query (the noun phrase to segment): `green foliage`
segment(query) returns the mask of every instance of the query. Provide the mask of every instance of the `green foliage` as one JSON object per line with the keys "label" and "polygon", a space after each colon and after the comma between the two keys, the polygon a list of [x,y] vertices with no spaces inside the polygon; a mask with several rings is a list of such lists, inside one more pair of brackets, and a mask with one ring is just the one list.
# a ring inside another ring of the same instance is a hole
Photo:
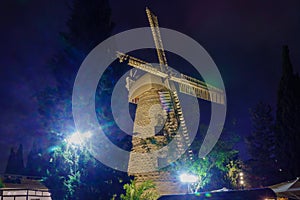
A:
{"label": "green foliage", "polygon": [[[239,183],[239,173],[243,171],[241,171],[242,168],[244,170],[244,163],[240,160],[232,160],[227,164],[226,168],[227,168],[226,172],[227,171],[226,177],[227,177],[230,183],[233,188],[238,188],[240,186]],[[245,171],[242,172],[244,173],[245,175]],[[248,186],[248,183],[247,184]]]}
{"label": "green foliage", "polygon": [[0,188],[3,188],[4,186],[4,185],[1,178],[0,179]]}
{"label": "green foliage", "polygon": [[[86,166],[89,158],[86,158],[89,156],[87,152],[79,151],[78,147],[74,147],[64,144],[64,145],[56,148],[51,159],[51,163],[50,167],[47,172],[47,178],[45,181],[46,184],[49,185],[52,190],[56,191],[58,197],[65,199],[69,199],[71,198],[76,199],[75,192],[76,188],[80,187],[81,179],[81,175],[85,174],[84,169],[88,166]],[[83,162],[79,163],[79,158],[84,156]]]}
{"label": "green foliage", "polygon": [[[47,171],[47,176],[45,180],[46,185],[49,185],[54,192],[54,196],[64,199],[68,199],[72,198],[75,199],[75,190],[80,184],[80,180],[81,174],[86,166],[86,162],[80,163],[79,165],[79,160],[80,154],[85,154],[82,156],[88,156],[88,154],[85,155],[86,152],[81,152],[77,149],[64,143],[62,146],[57,147],[54,151],[52,156],[50,160],[51,162],[50,166]],[[75,147],[78,148],[80,147]],[[80,164],[80,169],[79,167]]]}
{"label": "green foliage", "polygon": [[44,182],[52,191],[52,199],[91,199],[100,198],[107,199],[112,196],[113,193],[121,193],[121,182],[120,178],[124,177],[124,182],[128,176],[124,173],[115,171],[103,165],[92,157],[86,149],[80,146],[73,145],[69,145],[64,142],[61,146],[56,147],[51,155],[50,162]]}
{"label": "green foliage", "polygon": [[[195,192],[199,190],[220,188],[225,186],[231,188],[235,187],[236,180],[235,176],[236,170],[239,166],[238,151],[233,149],[234,144],[235,145],[239,138],[235,136],[232,132],[223,133],[224,137],[219,140],[211,152],[204,158],[199,158],[198,156],[194,156],[194,160],[191,160],[184,158],[174,163],[169,167],[165,168],[178,175],[181,173],[190,173],[196,175],[198,178],[198,182],[192,185],[191,184],[191,189]],[[201,144],[195,141],[192,146],[193,152],[198,152]],[[200,128],[205,129],[205,126]]]}
{"label": "green foliage", "polygon": [[[158,199],[159,196],[155,189],[155,184],[154,184],[150,181],[146,181],[142,183],[137,184],[134,180],[131,180],[131,182],[124,185],[123,187],[125,191],[125,194],[121,194],[120,197],[121,200],[154,200]],[[115,199],[116,195],[112,198]]]}

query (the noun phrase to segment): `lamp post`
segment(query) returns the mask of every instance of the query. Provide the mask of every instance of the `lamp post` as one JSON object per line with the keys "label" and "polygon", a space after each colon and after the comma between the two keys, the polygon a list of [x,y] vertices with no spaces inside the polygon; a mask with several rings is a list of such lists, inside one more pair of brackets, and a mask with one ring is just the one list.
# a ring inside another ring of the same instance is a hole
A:
{"label": "lamp post", "polygon": [[190,174],[184,173],[180,175],[180,180],[182,183],[186,183],[187,185],[187,193],[188,195],[191,191],[189,190],[191,190],[190,188],[190,184],[193,184],[197,182],[198,181],[198,177],[192,174]]}

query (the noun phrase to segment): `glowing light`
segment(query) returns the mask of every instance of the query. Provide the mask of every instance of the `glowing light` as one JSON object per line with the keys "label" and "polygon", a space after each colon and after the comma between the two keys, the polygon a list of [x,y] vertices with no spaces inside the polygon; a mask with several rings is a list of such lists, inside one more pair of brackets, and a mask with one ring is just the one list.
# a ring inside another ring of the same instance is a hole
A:
{"label": "glowing light", "polygon": [[198,177],[194,175],[183,173],[185,174],[181,174],[180,177],[181,182],[186,183],[194,183],[198,181]]}
{"label": "glowing light", "polygon": [[244,175],[242,171],[241,173],[240,171],[239,176],[243,176]]}
{"label": "glowing light", "polygon": [[205,193],[205,197],[211,197],[213,196],[209,193]]}
{"label": "glowing light", "polygon": [[195,192],[195,196],[200,196],[202,194],[199,192]]}
{"label": "glowing light", "polygon": [[81,134],[77,132],[74,133],[67,138],[66,141],[68,144],[77,145],[82,145],[83,143],[84,142],[85,142],[92,136],[90,132],[88,132]]}
{"label": "glowing light", "polygon": [[240,182],[241,185],[244,185],[244,181],[242,179]]}

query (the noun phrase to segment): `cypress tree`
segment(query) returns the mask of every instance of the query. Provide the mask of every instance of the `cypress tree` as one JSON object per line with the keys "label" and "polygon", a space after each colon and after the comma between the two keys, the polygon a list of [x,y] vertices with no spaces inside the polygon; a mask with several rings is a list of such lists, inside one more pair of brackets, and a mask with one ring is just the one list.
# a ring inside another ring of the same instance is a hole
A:
{"label": "cypress tree", "polygon": [[22,144],[20,144],[18,149],[16,153],[12,147],[11,150],[8,160],[6,168],[5,173],[10,174],[14,174],[23,175],[25,171],[23,157],[23,148]]}
{"label": "cypress tree", "polygon": [[37,147],[39,146],[34,141],[32,148],[29,153],[27,158],[26,173],[28,175],[34,176],[38,176],[42,177],[45,176],[45,160],[43,157],[42,149]]}
{"label": "cypress tree", "polygon": [[17,174],[24,174],[25,170],[24,164],[23,153],[23,146],[24,145],[20,144],[16,154],[17,170]]}
{"label": "cypress tree", "polygon": [[292,179],[300,175],[300,161],[299,157],[300,153],[300,111],[300,80],[298,74],[294,74],[292,65],[290,60],[288,47],[284,45],[283,50],[282,76],[279,84],[278,93],[277,105],[276,122],[276,127],[277,155],[279,166],[283,176],[287,179]]}
{"label": "cypress tree", "polygon": [[15,174],[17,170],[15,169],[17,169],[16,164],[16,153],[12,147],[10,153],[10,154],[8,159],[6,168],[5,173],[8,174]]}
{"label": "cypress tree", "polygon": [[259,102],[254,109],[250,110],[252,125],[252,131],[251,135],[246,138],[246,142],[247,146],[251,159],[246,163],[251,167],[252,181],[252,186],[266,186],[277,182],[273,173],[277,173],[275,154],[274,128],[274,120],[272,114],[272,110],[271,106],[263,102]]}

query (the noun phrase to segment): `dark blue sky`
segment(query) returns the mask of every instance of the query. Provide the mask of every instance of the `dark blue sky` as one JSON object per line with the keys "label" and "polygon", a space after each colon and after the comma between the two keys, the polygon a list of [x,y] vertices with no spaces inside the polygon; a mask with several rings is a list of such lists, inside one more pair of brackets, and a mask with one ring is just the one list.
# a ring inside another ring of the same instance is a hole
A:
{"label": "dark blue sky", "polygon": [[[282,44],[289,44],[292,62],[295,70],[300,72],[300,0],[268,0],[264,1],[258,0],[247,1],[231,0],[189,0],[185,1],[133,0],[128,1],[116,0],[111,0],[112,20],[115,24],[114,33],[137,27],[148,26],[145,10],[146,5],[158,16],[161,27],[174,29],[188,35],[200,43],[210,54],[219,68],[224,80],[228,99],[228,119],[237,118],[238,134],[244,136],[250,132],[250,124],[248,110],[260,100],[262,100],[275,106],[277,88],[281,73],[281,48]],[[36,0],[2,0],[0,4],[0,25],[1,29],[0,38],[0,90],[1,94],[0,105],[1,112],[0,119],[0,162],[7,159],[10,147],[16,147],[19,143],[23,143],[25,150],[30,149],[33,140],[43,132],[38,123],[37,105],[33,97],[36,92],[49,85],[56,84],[45,63],[59,50],[60,46],[58,35],[59,31],[65,30],[65,24],[69,13],[66,2],[59,0],[44,1]],[[0,172],[3,172],[3,165],[0,165]]]}

